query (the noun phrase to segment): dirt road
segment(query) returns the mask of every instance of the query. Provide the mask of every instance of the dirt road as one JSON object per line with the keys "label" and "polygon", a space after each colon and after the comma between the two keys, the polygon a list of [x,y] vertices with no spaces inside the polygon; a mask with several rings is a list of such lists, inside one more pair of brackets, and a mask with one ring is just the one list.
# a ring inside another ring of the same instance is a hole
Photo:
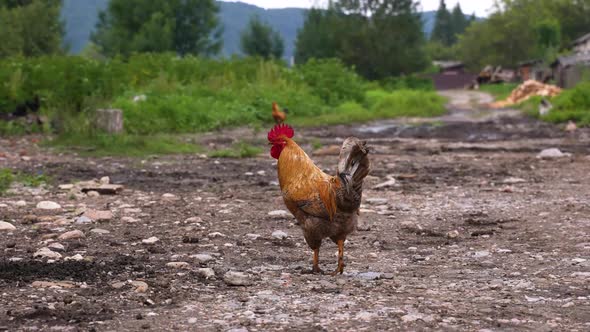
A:
{"label": "dirt road", "polygon": [[[263,331],[274,330],[311,331],[447,330],[486,331],[590,331],[590,141],[587,129],[568,135],[561,128],[531,120],[511,111],[489,111],[479,104],[488,96],[451,91],[450,113],[438,119],[381,121],[373,124],[296,130],[296,138],[309,153],[319,140],[324,150],[312,157],[324,169],[333,173],[338,159],[328,150],[348,135],[362,136],[374,147],[373,170],[364,191],[360,230],[348,239],[345,249],[346,274],[335,277],[309,274],[312,256],[292,216],[283,211],[273,160],[266,154],[250,159],[212,159],[199,156],[172,156],[141,159],[115,158],[81,158],[71,154],[61,155],[37,148],[29,136],[17,141],[0,138],[0,166],[50,175],[55,183],[44,189],[14,188],[12,196],[0,197],[0,219],[17,228],[0,232],[0,330],[15,331]],[[119,195],[88,195],[61,185],[105,176],[127,188]],[[203,145],[221,147],[240,137],[263,146],[265,134],[242,129],[198,136]],[[336,267],[335,245],[325,241],[321,253],[321,266],[328,271]],[[549,159],[536,159],[539,151],[554,147],[572,155]],[[40,201],[53,201],[62,207],[52,210],[35,208]]]}

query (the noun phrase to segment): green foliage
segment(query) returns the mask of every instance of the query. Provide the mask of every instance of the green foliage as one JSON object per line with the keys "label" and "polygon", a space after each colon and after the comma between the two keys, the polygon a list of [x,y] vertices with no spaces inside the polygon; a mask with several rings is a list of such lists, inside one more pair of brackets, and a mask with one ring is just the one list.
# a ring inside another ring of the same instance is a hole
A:
{"label": "green foliage", "polygon": [[354,66],[357,72],[365,78],[373,80],[401,74],[419,71],[425,68],[428,63],[424,49],[424,37],[421,27],[422,22],[416,8],[416,2],[409,0],[389,0],[383,1],[361,0],[341,0],[336,2],[325,12],[311,10],[297,39],[297,62],[302,63],[312,58],[338,57],[347,65]]}
{"label": "green foliage", "polygon": [[217,53],[221,46],[219,24],[217,16],[219,10],[214,0],[175,0],[163,1],[141,0],[111,0],[107,10],[100,13],[96,31],[92,36],[93,42],[100,47],[101,51],[108,56],[120,55],[128,56],[135,52],[174,52],[180,55],[195,54],[209,55]]}
{"label": "green foliage", "polygon": [[45,142],[46,145],[55,147],[61,150],[70,152],[74,151],[85,156],[115,156],[142,157],[150,155],[169,154],[190,154],[203,152],[203,148],[193,143],[181,141],[180,138],[163,135],[148,135],[144,136],[132,135],[98,135],[63,135],[53,140]]}
{"label": "green foliage", "polygon": [[297,71],[302,77],[304,82],[313,89],[314,93],[320,97],[327,105],[335,106],[347,100],[353,100],[358,102],[362,102],[364,98],[364,89],[365,81],[352,70],[348,68],[338,59],[321,59],[320,60],[312,59],[306,63],[297,66]]}
{"label": "green foliage", "polygon": [[554,108],[543,119],[547,121],[557,123],[566,122],[571,120],[577,123],[581,126],[590,126],[590,82],[582,82],[575,87],[574,89],[566,90],[561,94],[553,99],[552,101]]}
{"label": "green foliage", "polygon": [[279,33],[274,30],[271,26],[262,22],[257,16],[252,17],[248,26],[242,33],[241,38],[241,47],[244,54],[251,56],[259,56],[265,59],[269,59],[273,58],[277,59],[282,57],[284,50],[284,43]]}
{"label": "green foliage", "polygon": [[45,175],[41,174],[34,175],[22,172],[17,173],[8,168],[2,168],[0,171],[0,196],[6,193],[6,192],[14,182],[22,183],[24,186],[31,187],[38,187],[44,184],[49,182],[49,178]]}
{"label": "green foliage", "polygon": [[451,46],[454,42],[454,27],[451,14],[446,7],[446,4],[444,0],[441,0],[436,15],[434,28],[431,36],[431,40],[438,42],[445,46]]}
{"label": "green foliage", "polygon": [[4,169],[0,169],[0,195],[3,195],[10,187],[13,182],[14,182],[15,178],[12,172],[12,170],[5,168]]}
{"label": "green foliage", "polygon": [[454,60],[458,59],[458,52],[457,45],[455,44],[451,46],[446,46],[441,43],[437,41],[431,41],[426,44],[425,50],[429,58],[433,60],[446,61]]}
{"label": "green foliage", "polygon": [[487,20],[472,24],[460,38],[458,47],[461,58],[472,69],[480,69],[484,66],[490,64],[508,67],[515,67],[519,62],[534,59],[543,59],[550,62],[560,50],[569,49],[572,41],[588,32],[590,24],[590,7],[588,1],[570,0],[502,0],[497,2],[495,12],[491,14]]}
{"label": "green foliage", "polygon": [[412,90],[399,90],[391,92],[383,90],[371,90],[366,93],[366,102],[362,105],[356,102],[346,102],[337,107],[335,111],[301,119],[299,118],[295,119],[294,123],[298,125],[304,125],[313,126],[319,123],[328,125],[333,124],[356,123],[361,123],[381,119],[401,117],[430,117],[443,115],[446,111],[444,105],[446,100],[435,92]]}
{"label": "green foliage", "polygon": [[0,58],[19,55],[24,56],[37,56],[45,54],[57,54],[62,53],[62,38],[64,32],[60,17],[61,0],[31,0],[15,1],[11,0],[0,3]]}
{"label": "green foliage", "polygon": [[233,145],[232,148],[213,151],[208,154],[209,157],[214,158],[248,158],[255,157],[264,151],[262,148],[248,144],[248,143],[242,141]]}

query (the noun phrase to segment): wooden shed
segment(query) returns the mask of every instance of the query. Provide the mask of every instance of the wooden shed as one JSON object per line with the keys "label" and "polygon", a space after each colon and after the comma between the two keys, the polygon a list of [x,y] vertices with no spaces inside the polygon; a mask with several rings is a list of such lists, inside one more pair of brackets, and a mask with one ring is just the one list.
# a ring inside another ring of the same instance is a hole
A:
{"label": "wooden shed", "polygon": [[576,85],[586,77],[590,79],[590,53],[581,53],[568,56],[559,57],[552,65],[553,76],[556,81],[558,86],[566,89],[575,87]]}

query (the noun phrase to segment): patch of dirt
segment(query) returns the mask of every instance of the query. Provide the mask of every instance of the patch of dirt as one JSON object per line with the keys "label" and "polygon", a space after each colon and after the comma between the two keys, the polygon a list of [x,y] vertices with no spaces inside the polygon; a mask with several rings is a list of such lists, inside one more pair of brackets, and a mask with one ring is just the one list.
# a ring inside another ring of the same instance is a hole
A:
{"label": "patch of dirt", "polygon": [[[277,182],[275,161],[266,155],[245,159],[209,159],[191,155],[138,159],[121,158],[81,158],[71,154],[59,155],[37,148],[31,137],[0,145],[5,157],[0,166],[33,172],[41,171],[55,179],[46,189],[16,188],[14,194],[0,197],[0,219],[17,227],[15,231],[0,231],[0,330],[126,331],[153,330],[243,331],[392,330],[486,330],[581,331],[590,329],[590,177],[590,146],[584,129],[571,138],[564,135],[559,127],[541,124],[529,119],[510,117],[502,121],[435,124],[426,136],[391,131],[359,133],[363,126],[343,126],[298,130],[295,136],[309,152],[311,138],[320,138],[323,145],[338,144],[348,135],[363,135],[373,147],[373,170],[363,193],[362,230],[349,237],[345,246],[345,274],[337,277],[310,274],[312,256],[293,217],[275,212],[284,209]],[[58,189],[57,185],[104,176],[127,187],[120,195],[96,197]],[[329,272],[336,266],[336,246],[326,240],[321,251],[320,265]],[[109,210],[114,214],[112,220],[98,222],[78,220],[82,209]],[[201,139],[223,146],[232,142],[230,138],[246,129],[202,135]],[[574,154],[570,157],[548,160],[534,158],[541,149],[553,146]],[[223,278],[228,271],[245,273],[249,286],[231,286]],[[334,173],[338,156],[313,156],[320,168]],[[49,246],[62,256],[54,262],[32,256],[40,248]],[[63,209],[45,212],[34,207],[41,200],[57,201]],[[502,140],[469,139],[481,130],[497,134]],[[60,241],[59,236],[74,229],[82,232],[85,237]],[[394,177],[395,185],[376,190],[372,187]],[[532,133],[523,129],[526,123],[543,130]],[[273,237],[275,230],[288,234],[286,240]],[[516,126],[509,130],[500,128],[509,124]],[[263,132],[253,139],[263,139]]]}

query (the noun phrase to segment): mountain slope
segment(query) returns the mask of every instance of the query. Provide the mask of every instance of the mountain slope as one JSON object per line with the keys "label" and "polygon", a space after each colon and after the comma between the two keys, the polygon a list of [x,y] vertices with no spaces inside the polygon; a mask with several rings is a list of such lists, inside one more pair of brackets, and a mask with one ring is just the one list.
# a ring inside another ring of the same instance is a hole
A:
{"label": "mountain slope", "polygon": [[[274,9],[267,10],[253,5],[237,2],[225,2],[219,1],[220,11],[220,19],[224,27],[222,55],[227,56],[234,54],[240,54],[240,36],[252,16],[256,15],[263,21],[269,24],[280,33],[285,42],[285,57],[290,58],[294,53],[297,31],[303,26],[306,9],[296,8]],[[82,51],[89,41],[90,35],[98,20],[98,13],[107,8],[109,0],[64,0],[62,16],[66,26],[66,33],[65,42],[70,48],[71,53],[76,54]],[[429,35],[433,29],[435,12],[423,12],[423,17],[425,34]]]}

